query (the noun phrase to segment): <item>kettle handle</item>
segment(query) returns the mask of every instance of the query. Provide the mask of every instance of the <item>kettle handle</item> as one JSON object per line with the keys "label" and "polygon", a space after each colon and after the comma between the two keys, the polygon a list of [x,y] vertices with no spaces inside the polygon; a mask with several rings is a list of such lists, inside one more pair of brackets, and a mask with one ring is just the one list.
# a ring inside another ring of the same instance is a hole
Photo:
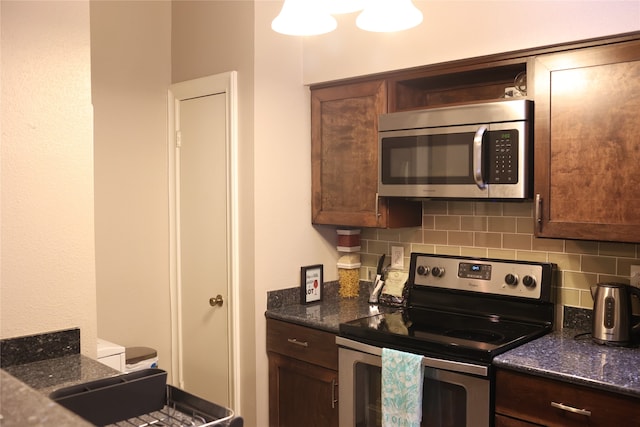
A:
{"label": "kettle handle", "polygon": [[[635,294],[640,300],[640,288],[630,285],[628,285],[629,290],[631,294]],[[632,325],[632,329],[633,331],[637,331],[640,330],[640,322],[639,320],[636,324]]]}
{"label": "kettle handle", "polygon": [[630,291],[631,294],[634,294],[640,298],[640,288],[630,285],[628,285],[628,287]]}

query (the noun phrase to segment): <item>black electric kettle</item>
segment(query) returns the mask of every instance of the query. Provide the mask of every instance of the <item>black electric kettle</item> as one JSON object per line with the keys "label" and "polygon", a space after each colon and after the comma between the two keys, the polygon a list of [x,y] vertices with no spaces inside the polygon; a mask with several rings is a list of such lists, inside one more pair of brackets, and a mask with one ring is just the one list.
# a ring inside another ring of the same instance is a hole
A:
{"label": "black electric kettle", "polygon": [[624,346],[630,344],[632,335],[632,309],[631,298],[633,293],[640,297],[640,289],[625,284],[617,283],[599,283],[595,286],[591,287],[591,293],[594,301],[592,336],[593,341],[599,344],[604,344],[618,346]]}

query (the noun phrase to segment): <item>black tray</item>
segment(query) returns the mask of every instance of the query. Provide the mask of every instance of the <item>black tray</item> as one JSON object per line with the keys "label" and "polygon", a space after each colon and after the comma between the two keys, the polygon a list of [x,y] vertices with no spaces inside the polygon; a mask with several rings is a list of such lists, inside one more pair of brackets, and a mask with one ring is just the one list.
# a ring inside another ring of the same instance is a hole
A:
{"label": "black tray", "polygon": [[[61,389],[50,394],[50,398],[96,426],[104,426],[127,420],[134,420],[133,425],[151,419],[162,419],[167,421],[166,425],[192,425],[207,426],[222,425],[241,427],[243,423],[242,418],[234,416],[233,411],[166,384],[167,373],[160,369],[146,369],[141,371],[115,376]],[[193,425],[190,417],[198,421]],[[182,419],[189,419],[189,422],[181,423]]]}
{"label": "black tray", "polygon": [[50,398],[95,425],[100,426],[111,424],[143,414],[160,410],[164,407],[166,400],[166,383],[167,373],[160,369],[148,369],[93,381],[74,386],[64,388],[51,393]]}

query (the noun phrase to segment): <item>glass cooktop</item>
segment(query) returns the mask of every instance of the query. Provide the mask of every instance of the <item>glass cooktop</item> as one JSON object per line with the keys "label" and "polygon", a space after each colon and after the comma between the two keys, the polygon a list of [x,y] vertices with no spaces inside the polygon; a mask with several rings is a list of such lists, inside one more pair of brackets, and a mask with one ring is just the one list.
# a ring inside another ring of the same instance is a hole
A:
{"label": "glass cooktop", "polygon": [[487,362],[491,362],[494,356],[523,343],[545,334],[550,331],[552,325],[528,323],[504,319],[497,316],[483,316],[443,312],[425,309],[413,309],[375,315],[340,324],[339,328],[340,336],[353,339],[380,347],[387,347],[436,357],[441,356],[457,359]]}

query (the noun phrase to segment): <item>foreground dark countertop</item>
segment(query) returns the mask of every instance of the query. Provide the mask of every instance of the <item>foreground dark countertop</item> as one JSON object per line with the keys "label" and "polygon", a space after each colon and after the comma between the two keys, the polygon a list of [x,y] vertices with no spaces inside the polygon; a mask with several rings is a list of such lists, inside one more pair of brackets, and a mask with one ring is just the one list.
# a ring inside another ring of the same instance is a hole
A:
{"label": "foreground dark countertop", "polygon": [[80,354],[76,354],[42,361],[8,367],[4,368],[5,371],[39,392],[46,395],[58,389],[120,374],[121,373],[95,360]]}
{"label": "foreground dark countertop", "polygon": [[50,399],[4,371],[0,369],[0,407],[1,413],[0,424],[4,427],[17,427],[30,426],[37,427],[54,426],[77,427],[90,427],[91,424],[57,404]]}
{"label": "foreground dark countertop", "polygon": [[92,425],[48,398],[49,393],[61,388],[115,375],[119,373],[105,365],[81,354],[67,356],[3,368],[0,372],[0,408],[2,417],[0,423],[1,427],[22,426],[43,426],[87,427]]}
{"label": "foreground dark countertop", "polygon": [[[597,345],[591,341],[590,336],[574,339],[576,335],[583,331],[572,329],[564,329],[544,336],[538,339],[497,356],[494,360],[494,366],[516,370],[530,374],[628,395],[640,398],[640,348],[620,348]],[[367,301],[370,283],[362,283],[359,297],[348,299],[338,298],[336,287],[326,288],[323,302],[306,305],[298,303],[296,290],[269,293],[266,317],[323,330],[337,334],[340,323],[368,316],[377,310],[383,311],[389,309],[370,305]]]}

